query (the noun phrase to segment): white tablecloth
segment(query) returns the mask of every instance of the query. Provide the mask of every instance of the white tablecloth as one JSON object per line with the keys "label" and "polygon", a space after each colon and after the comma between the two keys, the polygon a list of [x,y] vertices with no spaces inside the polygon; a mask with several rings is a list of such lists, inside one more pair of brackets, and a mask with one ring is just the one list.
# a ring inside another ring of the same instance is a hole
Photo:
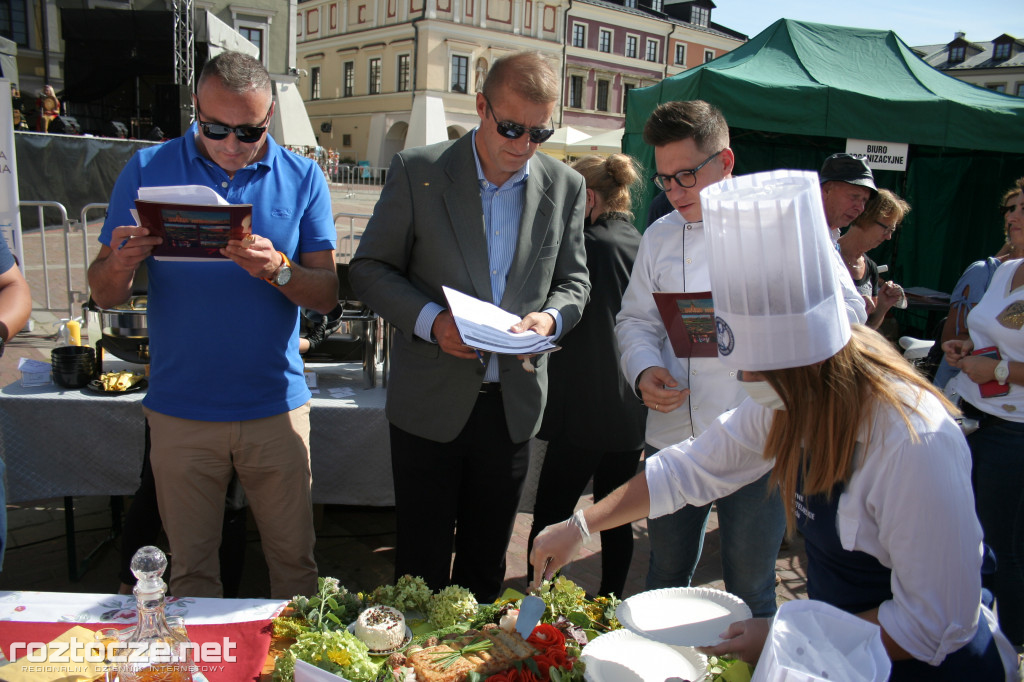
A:
{"label": "white tablecloth", "polygon": [[[54,385],[26,388],[15,382],[0,390],[0,452],[7,466],[8,502],[14,503],[68,496],[133,494],[139,484],[144,445],[144,419],[140,405],[144,392],[116,396],[98,395],[86,389],[65,389]],[[384,414],[385,390],[379,386],[366,390],[361,364],[356,363],[309,364],[306,368],[318,374],[319,391],[313,395],[311,414],[311,459],[314,503],[387,506],[394,505],[387,420]],[[341,387],[351,389],[351,395],[338,398]]]}

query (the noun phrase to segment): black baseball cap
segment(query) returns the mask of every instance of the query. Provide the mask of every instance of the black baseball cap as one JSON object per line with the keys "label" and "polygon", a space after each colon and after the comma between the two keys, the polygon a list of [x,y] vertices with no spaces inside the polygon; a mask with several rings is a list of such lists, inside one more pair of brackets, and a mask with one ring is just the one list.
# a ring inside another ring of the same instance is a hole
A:
{"label": "black baseball cap", "polygon": [[828,157],[824,162],[819,173],[820,180],[822,184],[829,181],[840,181],[869,188],[873,195],[878,192],[874,183],[873,174],[867,163],[866,157],[847,153],[837,153]]}

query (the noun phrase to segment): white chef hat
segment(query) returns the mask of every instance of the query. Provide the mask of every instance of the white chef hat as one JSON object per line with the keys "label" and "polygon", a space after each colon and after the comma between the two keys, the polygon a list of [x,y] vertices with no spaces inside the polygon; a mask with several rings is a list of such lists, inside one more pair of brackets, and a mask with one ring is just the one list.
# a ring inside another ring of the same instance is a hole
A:
{"label": "white chef hat", "polygon": [[833,356],[850,340],[851,332],[833,264],[832,246],[823,207],[817,173],[803,171],[779,170],[729,178],[700,191],[706,237],[720,361],[733,368],[755,371],[808,366]]}

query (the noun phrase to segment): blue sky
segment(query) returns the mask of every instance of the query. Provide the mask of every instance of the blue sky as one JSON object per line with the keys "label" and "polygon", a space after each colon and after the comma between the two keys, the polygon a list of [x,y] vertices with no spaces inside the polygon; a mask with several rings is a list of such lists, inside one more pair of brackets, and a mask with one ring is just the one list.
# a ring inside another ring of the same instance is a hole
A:
{"label": "blue sky", "polygon": [[950,42],[956,30],[965,32],[968,40],[990,41],[1004,32],[1024,40],[1024,9],[1018,0],[875,0],[715,0],[716,9],[712,13],[712,21],[753,37],[781,17],[844,26],[892,30],[910,46]]}

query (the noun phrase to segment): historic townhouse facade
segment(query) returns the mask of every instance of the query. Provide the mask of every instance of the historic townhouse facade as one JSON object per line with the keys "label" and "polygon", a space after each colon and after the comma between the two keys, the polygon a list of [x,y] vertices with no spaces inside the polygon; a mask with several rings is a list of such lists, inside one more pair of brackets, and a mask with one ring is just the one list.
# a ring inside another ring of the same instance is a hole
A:
{"label": "historic townhouse facade", "polygon": [[604,0],[574,0],[567,19],[566,50],[566,74],[563,123],[591,132],[591,128],[614,129],[623,127],[626,108],[626,96],[629,90],[654,84],[667,77],[709,61],[733,49],[745,41],[746,36],[712,23],[710,19],[713,4],[706,0],[671,2],[662,6],[655,0],[650,7],[645,2],[620,4]]}
{"label": "historic townhouse facade", "polygon": [[[298,5],[297,50],[299,68],[308,72],[300,85],[310,118],[321,145],[337,150],[340,156],[382,167],[402,148],[460,137],[478,124],[474,96],[494,59],[517,50],[534,49],[546,55],[563,76],[563,97],[554,114],[554,126],[583,126],[590,133],[623,127],[623,99],[628,88],[645,86],[730,50],[746,37],[709,23],[711,0],[678,2],[668,8],[646,5],[653,0],[622,0],[623,4],[595,0],[306,0]],[[666,13],[689,13],[692,7],[705,8],[703,27]]]}
{"label": "historic townhouse facade", "polygon": [[978,86],[1019,97],[1024,97],[1024,41],[1004,33],[990,42],[969,42],[963,32],[956,32],[952,41],[946,44],[912,47],[929,65],[953,77]]}

